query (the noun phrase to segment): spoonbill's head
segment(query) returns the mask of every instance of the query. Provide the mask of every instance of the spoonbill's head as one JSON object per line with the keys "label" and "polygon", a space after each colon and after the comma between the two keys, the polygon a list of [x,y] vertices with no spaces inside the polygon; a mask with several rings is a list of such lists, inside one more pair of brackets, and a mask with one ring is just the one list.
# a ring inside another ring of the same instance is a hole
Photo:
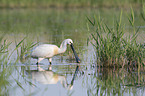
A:
{"label": "spoonbill's head", "polygon": [[66,39],[66,43],[69,45],[73,44],[73,41],[70,39]]}
{"label": "spoonbill's head", "polygon": [[70,39],[66,39],[66,43],[70,45],[73,52],[75,56],[77,64],[78,63],[80,63],[80,60],[76,52],[75,51],[74,47],[73,46],[73,41]]}
{"label": "spoonbill's head", "polygon": [[[73,46],[73,41],[70,39],[65,39],[62,43],[60,47],[61,48],[63,49],[64,46],[66,48],[67,43],[69,45],[70,45],[71,48],[75,56],[77,64],[78,63],[80,63],[80,60],[76,52],[75,51],[75,50]],[[64,52],[67,50],[65,48],[65,51]]]}

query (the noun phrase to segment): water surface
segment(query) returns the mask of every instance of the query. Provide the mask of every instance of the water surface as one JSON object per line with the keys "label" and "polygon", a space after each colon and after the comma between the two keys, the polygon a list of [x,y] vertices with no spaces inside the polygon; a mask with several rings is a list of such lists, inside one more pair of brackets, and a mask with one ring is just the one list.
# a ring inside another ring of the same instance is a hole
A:
{"label": "water surface", "polygon": [[[43,60],[38,68],[36,65],[37,60],[31,58],[23,62],[19,61],[18,54],[20,54],[21,48],[15,51],[14,52],[9,60],[2,58],[4,56],[1,56],[1,68],[0,66],[1,74],[1,84],[0,82],[1,90],[0,89],[1,95],[20,96],[105,96],[117,96],[129,96],[144,96],[145,94],[145,80],[145,73],[143,68],[139,73],[137,69],[129,68],[101,68],[97,67],[96,60],[95,50],[91,44],[87,44],[88,39],[93,32],[91,28],[88,28],[89,24],[86,17],[90,17],[92,21],[94,15],[102,17],[106,23],[112,27],[116,19],[120,14],[120,10],[116,9],[104,10],[106,9],[83,9],[75,10],[37,9],[39,10],[33,9],[5,9],[0,11],[0,32],[2,36],[6,39],[6,42],[12,42],[8,49],[10,53],[23,38],[26,37],[24,44],[28,44],[32,42],[39,42],[39,44],[46,43],[51,43],[55,44],[59,46],[63,40],[67,38],[71,38],[74,42],[74,46],[81,60],[81,63],[77,64],[75,60],[69,45],[66,53],[59,55],[53,57],[52,66],[50,67],[47,59]],[[145,38],[144,29],[145,31],[145,23],[140,16],[140,12],[135,11],[135,15],[136,27],[140,26],[140,32],[139,37],[137,42],[144,42]],[[126,25],[126,34],[132,34],[132,28],[127,20],[126,14],[130,14],[124,10],[123,13],[122,20]]]}

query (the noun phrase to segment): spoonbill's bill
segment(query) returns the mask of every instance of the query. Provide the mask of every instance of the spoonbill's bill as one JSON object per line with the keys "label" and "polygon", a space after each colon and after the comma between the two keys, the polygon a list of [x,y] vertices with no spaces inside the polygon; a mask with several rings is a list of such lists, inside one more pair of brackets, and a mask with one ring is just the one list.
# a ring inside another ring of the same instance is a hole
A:
{"label": "spoonbill's bill", "polygon": [[50,64],[51,64],[52,58],[53,56],[58,54],[63,53],[65,52],[67,48],[67,44],[70,45],[73,52],[75,56],[77,64],[78,62],[79,64],[80,60],[77,55],[74,49],[73,45],[73,41],[70,39],[66,39],[61,43],[60,48],[58,46],[50,44],[43,44],[36,47],[32,52],[31,56],[32,58],[36,58],[37,59],[37,63],[35,64],[37,64],[41,61],[46,58],[48,58]]}

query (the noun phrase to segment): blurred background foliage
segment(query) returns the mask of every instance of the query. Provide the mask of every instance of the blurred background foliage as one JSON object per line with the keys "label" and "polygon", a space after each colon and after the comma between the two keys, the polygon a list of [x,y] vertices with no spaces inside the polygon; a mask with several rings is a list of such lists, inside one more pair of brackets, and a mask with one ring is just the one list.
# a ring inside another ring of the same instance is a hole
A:
{"label": "blurred background foliage", "polygon": [[131,5],[135,7],[141,7],[144,2],[144,0],[0,0],[0,7],[3,8],[49,8],[47,7],[56,8],[80,8],[89,7],[94,8],[107,7],[105,8],[119,7],[130,8],[130,4]]}

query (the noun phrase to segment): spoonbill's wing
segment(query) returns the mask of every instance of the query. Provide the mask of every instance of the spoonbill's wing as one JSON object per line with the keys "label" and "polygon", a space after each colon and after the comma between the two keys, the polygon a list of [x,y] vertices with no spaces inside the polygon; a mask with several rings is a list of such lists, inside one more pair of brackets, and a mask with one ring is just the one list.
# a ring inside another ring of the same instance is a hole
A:
{"label": "spoonbill's wing", "polygon": [[44,44],[37,46],[32,52],[31,56],[35,58],[48,58],[53,56],[57,54],[58,50],[58,47],[55,45],[47,44]]}

